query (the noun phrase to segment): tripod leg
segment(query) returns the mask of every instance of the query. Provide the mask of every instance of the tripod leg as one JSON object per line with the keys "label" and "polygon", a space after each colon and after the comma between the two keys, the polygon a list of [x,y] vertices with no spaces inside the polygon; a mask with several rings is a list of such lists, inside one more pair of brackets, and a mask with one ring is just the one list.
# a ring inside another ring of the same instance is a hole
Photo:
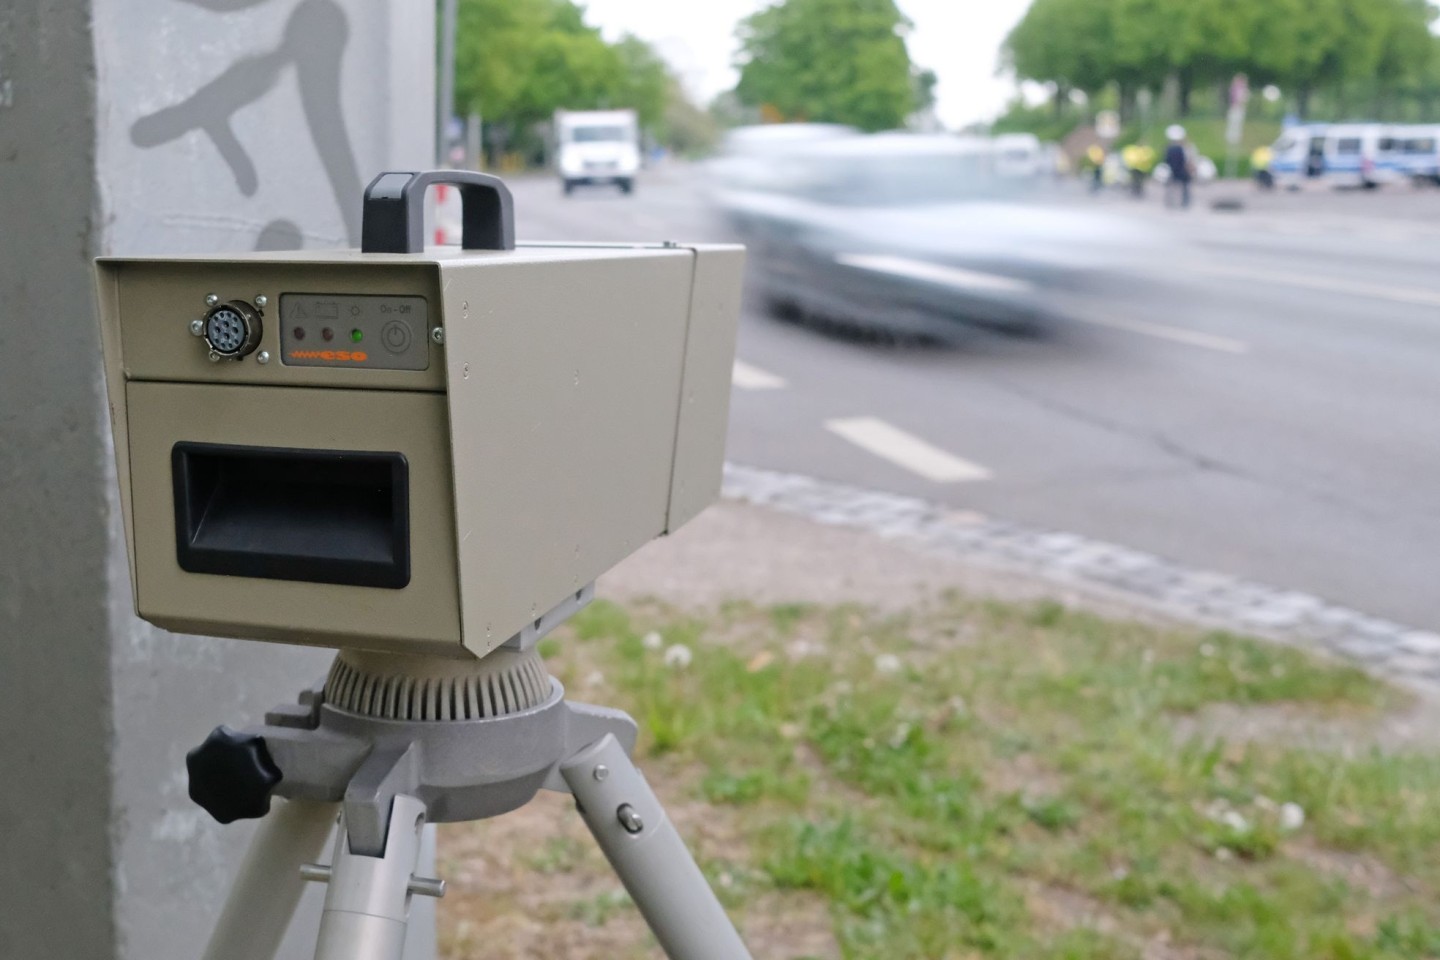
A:
{"label": "tripod leg", "polygon": [[343,818],[336,839],[328,877],[321,875],[328,883],[314,960],[402,960],[411,896],[416,891],[435,896],[443,895],[443,885],[434,880],[420,880],[414,877],[425,818],[425,805],[408,795],[397,795],[392,802],[383,858],[352,854]]}
{"label": "tripod leg", "polygon": [[649,786],[613,735],[607,734],[561,764],[560,773],[576,799],[581,815],[670,960],[750,960],[749,952]]}
{"label": "tripod leg", "polygon": [[272,960],[283,939],[303,891],[301,865],[318,858],[335,823],[337,804],[282,800],[258,825],[204,954],[204,960]]}

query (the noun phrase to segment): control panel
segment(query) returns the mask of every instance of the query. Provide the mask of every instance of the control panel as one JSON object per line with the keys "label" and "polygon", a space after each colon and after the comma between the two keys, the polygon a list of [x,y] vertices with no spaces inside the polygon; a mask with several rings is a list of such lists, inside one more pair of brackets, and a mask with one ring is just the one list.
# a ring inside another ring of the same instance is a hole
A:
{"label": "control panel", "polygon": [[281,361],[284,365],[401,370],[427,370],[430,364],[430,345],[427,303],[424,297],[400,296],[285,293],[280,298]]}

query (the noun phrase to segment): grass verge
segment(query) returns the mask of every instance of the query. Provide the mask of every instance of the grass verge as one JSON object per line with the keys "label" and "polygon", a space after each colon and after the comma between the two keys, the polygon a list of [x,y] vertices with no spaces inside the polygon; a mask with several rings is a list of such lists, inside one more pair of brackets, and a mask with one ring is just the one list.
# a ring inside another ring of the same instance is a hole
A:
{"label": "grass verge", "polygon": [[[1440,956],[1440,757],[1425,752],[1307,746],[1293,736],[1297,714],[1317,728],[1364,728],[1406,697],[1353,668],[1248,638],[1111,622],[1053,605],[975,604],[952,597],[921,615],[881,618],[860,609],[732,604],[700,619],[646,603],[629,610],[598,602],[544,646],[573,697],[625,707],[641,725],[640,759],[749,938],[756,957],[1266,958],[1270,960],[1381,960]],[[599,955],[656,955],[598,856],[577,840],[572,832],[526,860],[532,873],[594,878],[535,906],[555,925],[598,929],[628,922]],[[468,960],[489,914],[482,877],[442,918],[442,944],[451,960]],[[1287,716],[1285,735],[1240,737],[1201,722],[1217,707]],[[454,831],[485,831],[487,851],[503,850],[504,821],[453,828],[441,851],[463,873],[465,843]],[[798,936],[801,913],[824,928]]]}

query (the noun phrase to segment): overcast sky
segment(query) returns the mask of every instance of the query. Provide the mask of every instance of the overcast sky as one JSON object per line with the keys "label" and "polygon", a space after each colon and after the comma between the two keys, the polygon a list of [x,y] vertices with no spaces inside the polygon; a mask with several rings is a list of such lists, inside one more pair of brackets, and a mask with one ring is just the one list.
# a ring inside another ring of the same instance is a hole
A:
{"label": "overcast sky", "polygon": [[[1014,84],[995,75],[999,45],[1029,5],[1029,0],[898,0],[899,6],[915,25],[908,40],[912,61],[937,72],[938,115],[946,125],[956,127],[995,116],[1014,93]],[[737,76],[730,65],[734,52],[734,26],[741,18],[769,3],[763,0],[583,0],[590,24],[600,27],[609,40],[629,31],[652,43],[672,65],[701,103],[734,85]]]}

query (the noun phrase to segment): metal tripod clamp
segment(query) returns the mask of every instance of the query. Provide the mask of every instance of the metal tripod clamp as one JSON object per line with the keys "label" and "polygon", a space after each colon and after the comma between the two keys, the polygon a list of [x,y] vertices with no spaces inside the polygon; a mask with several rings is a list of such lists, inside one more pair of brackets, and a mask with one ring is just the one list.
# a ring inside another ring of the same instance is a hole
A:
{"label": "metal tripod clamp", "polygon": [[593,836],[668,957],[686,960],[749,960],[750,954],[653,791],[629,756],[629,750],[608,732],[561,763],[559,770]]}
{"label": "metal tripod clamp", "polygon": [[421,172],[383,172],[366,187],[363,205],[361,251],[365,253],[421,253],[424,249],[423,225],[425,192],[430,185],[443,184],[457,187],[461,198],[463,223],[462,248],[469,250],[513,250],[515,246],[513,197],[501,178],[472,171],[438,170]]}

